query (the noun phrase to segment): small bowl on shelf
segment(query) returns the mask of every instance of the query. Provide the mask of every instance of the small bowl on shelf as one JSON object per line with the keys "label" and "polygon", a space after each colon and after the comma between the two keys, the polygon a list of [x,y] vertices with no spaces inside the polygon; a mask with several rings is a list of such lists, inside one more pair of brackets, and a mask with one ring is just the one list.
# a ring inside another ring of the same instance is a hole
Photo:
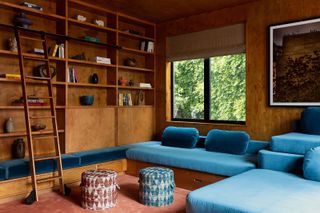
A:
{"label": "small bowl on shelf", "polygon": [[90,95],[86,95],[84,96],[80,96],[80,104],[86,106],[93,105],[94,100],[94,96]]}

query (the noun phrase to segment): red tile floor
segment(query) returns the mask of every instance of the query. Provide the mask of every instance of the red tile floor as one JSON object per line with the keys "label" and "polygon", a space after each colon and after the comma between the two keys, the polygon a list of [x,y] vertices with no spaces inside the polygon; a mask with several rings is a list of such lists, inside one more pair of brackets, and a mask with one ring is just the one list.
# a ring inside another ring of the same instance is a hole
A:
{"label": "red tile floor", "polygon": [[[122,175],[118,177],[118,183],[120,187],[117,206],[113,208],[108,209],[98,212],[119,213],[146,213],[144,212],[152,213],[150,212],[159,213],[175,213],[173,212],[181,213],[185,212],[186,200],[186,195],[190,192],[187,190],[179,188],[175,188],[174,203],[169,206],[165,207],[150,207],[142,205],[138,201],[138,178],[131,176],[126,175]],[[82,208],[80,203],[81,199],[80,191],[80,187],[73,186],[72,189],[71,196],[67,197],[62,196],[54,192],[50,192],[46,193],[40,195],[40,200],[32,205],[29,206],[24,204],[20,201],[13,201],[6,203],[0,205],[0,213],[65,213],[63,212],[71,213],[94,212],[90,210],[86,210]]]}

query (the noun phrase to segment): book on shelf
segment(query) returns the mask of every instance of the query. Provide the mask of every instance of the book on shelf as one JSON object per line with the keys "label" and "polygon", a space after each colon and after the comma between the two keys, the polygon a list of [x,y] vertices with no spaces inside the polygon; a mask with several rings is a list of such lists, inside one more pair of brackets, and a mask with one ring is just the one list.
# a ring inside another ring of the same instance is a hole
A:
{"label": "book on shelf", "polygon": [[24,2],[20,4],[20,5],[33,9],[41,11],[43,11],[43,7],[39,5],[27,2]]}
{"label": "book on shelf", "polygon": [[54,49],[53,47],[52,57],[55,57],[59,46],[58,44],[55,44]]}
{"label": "book on shelf", "polygon": [[119,98],[118,103],[119,101],[119,106],[132,106],[133,104],[132,97],[130,93],[119,93]]}
{"label": "book on shelf", "polygon": [[75,68],[71,67],[68,69],[68,77],[67,82],[76,83],[78,82],[77,72],[76,72]]}
{"label": "book on shelf", "polygon": [[149,83],[138,83],[138,86],[144,88],[152,88],[152,85]]}
{"label": "book on shelf", "polygon": [[119,105],[118,103],[119,106],[123,106],[124,100],[124,98],[123,93],[119,93],[118,98]]}
{"label": "book on shelf", "polygon": [[54,48],[53,49],[52,55],[51,55],[52,57],[65,58],[65,51],[64,44],[55,44]]}
{"label": "book on shelf", "polygon": [[107,64],[111,64],[111,59],[106,57],[96,56],[94,59],[94,60],[96,63]]}
{"label": "book on shelf", "polygon": [[21,80],[21,75],[19,74],[0,74],[0,78],[10,79],[15,80]]}
{"label": "book on shelf", "polygon": [[141,41],[140,48],[140,50],[152,53],[154,52],[154,43],[153,41],[143,40],[145,41]]}

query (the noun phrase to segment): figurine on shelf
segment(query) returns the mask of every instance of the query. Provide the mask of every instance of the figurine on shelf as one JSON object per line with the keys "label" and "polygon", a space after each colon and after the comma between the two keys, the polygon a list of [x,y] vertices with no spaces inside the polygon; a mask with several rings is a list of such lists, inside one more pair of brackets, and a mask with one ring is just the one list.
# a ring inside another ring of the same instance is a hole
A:
{"label": "figurine on shelf", "polygon": [[104,26],[104,21],[102,20],[96,19],[92,22],[95,24],[99,26],[104,27],[105,25]]}
{"label": "figurine on shelf", "polygon": [[76,20],[83,22],[84,22],[88,19],[84,16],[82,15],[77,15],[76,18]]}
{"label": "figurine on shelf", "polygon": [[96,73],[95,73],[91,75],[90,78],[90,83],[94,84],[98,84],[99,80],[98,74]]}
{"label": "figurine on shelf", "polygon": [[136,101],[136,105],[145,105],[145,95],[143,91],[141,90],[139,90]]}
{"label": "figurine on shelf", "polygon": [[124,64],[125,66],[136,67],[136,60],[133,58],[127,58],[124,60]]}
{"label": "figurine on shelf", "polygon": [[13,36],[9,38],[8,42],[9,50],[13,52],[17,52],[18,50],[17,45],[17,41],[15,36]]}
{"label": "figurine on shelf", "polygon": [[123,78],[124,77],[120,77],[119,80],[119,85],[122,86],[127,86],[128,80]]}
{"label": "figurine on shelf", "polygon": [[41,123],[38,123],[31,126],[32,131],[37,131],[44,130],[46,127],[46,125]]}
{"label": "figurine on shelf", "polygon": [[27,18],[26,14],[22,12],[21,12],[14,17],[14,21],[13,21],[15,26],[26,28],[30,28],[28,27],[33,24],[31,20]]}
{"label": "figurine on shelf", "polygon": [[10,133],[14,132],[14,123],[13,118],[8,118],[5,122],[4,128],[4,132],[6,133]]}

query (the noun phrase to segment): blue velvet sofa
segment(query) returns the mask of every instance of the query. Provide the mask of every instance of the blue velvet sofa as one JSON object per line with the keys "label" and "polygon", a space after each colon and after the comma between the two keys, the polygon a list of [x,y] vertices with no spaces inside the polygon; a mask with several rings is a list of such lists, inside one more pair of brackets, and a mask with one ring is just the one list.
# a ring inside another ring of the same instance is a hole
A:
{"label": "blue velvet sofa", "polygon": [[320,108],[308,108],[302,113],[301,120],[301,126],[302,132],[294,132],[272,137],[270,150],[260,150],[258,156],[258,168],[240,174],[193,191],[187,196],[187,212],[190,213],[278,213],[313,213],[320,212],[320,138],[318,128],[320,127],[317,123],[320,119]]}

